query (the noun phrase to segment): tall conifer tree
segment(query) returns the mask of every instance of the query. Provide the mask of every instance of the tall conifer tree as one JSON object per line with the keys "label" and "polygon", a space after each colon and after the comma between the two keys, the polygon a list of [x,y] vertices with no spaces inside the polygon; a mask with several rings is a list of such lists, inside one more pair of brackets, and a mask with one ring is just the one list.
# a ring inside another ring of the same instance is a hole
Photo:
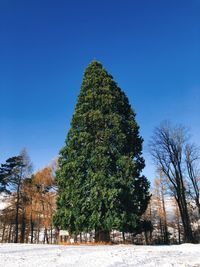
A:
{"label": "tall conifer tree", "polygon": [[135,120],[135,114],[130,105],[126,96],[99,62],[93,61],[86,69],[77,103],[65,144],[64,148],[60,151],[59,166],[57,173],[57,179],[59,190],[59,195],[57,201],[57,208],[54,218],[54,224],[63,229],[67,229],[72,233],[78,234],[83,231],[95,230],[95,241],[109,241],[109,234],[112,228],[118,230],[125,232],[132,232],[137,225],[140,217],[144,212],[147,206],[149,198],[149,183],[145,177],[141,176],[141,172],[144,167],[144,161],[142,157],[142,139],[139,134],[139,128]]}

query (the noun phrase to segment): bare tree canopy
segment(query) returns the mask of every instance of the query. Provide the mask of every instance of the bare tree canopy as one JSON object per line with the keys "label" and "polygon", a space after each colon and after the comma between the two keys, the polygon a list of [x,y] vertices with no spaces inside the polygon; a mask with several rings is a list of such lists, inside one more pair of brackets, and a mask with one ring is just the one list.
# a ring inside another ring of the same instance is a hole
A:
{"label": "bare tree canopy", "polygon": [[200,157],[200,149],[194,144],[187,144],[185,147],[185,152],[184,150],[185,156],[186,167],[187,175],[187,182],[188,192],[190,196],[195,203],[198,210],[198,214],[200,218],[200,171],[199,167]]}
{"label": "bare tree canopy", "polygon": [[190,181],[191,188],[191,192],[195,192],[193,191],[199,192],[199,185],[197,181],[196,168],[195,170],[196,162],[196,150],[195,146],[189,144],[189,131],[185,127],[181,125],[173,126],[168,122],[164,122],[158,127],[155,130],[150,143],[150,151],[156,165],[158,169],[164,173],[168,179],[171,191],[177,202],[180,212],[184,230],[185,242],[194,242],[190,221],[188,210],[187,199],[187,181]]}

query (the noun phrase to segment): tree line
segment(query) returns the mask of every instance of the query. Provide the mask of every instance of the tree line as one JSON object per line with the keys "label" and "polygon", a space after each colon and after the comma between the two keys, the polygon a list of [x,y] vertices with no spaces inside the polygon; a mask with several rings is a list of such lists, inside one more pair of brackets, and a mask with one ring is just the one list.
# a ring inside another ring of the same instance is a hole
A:
{"label": "tree line", "polygon": [[55,235],[52,223],[52,216],[55,209],[55,193],[56,195],[55,187],[54,166],[48,166],[41,170],[35,173],[32,172],[32,165],[25,149],[17,156],[15,156],[8,159],[5,164],[1,164],[0,170],[1,192],[1,200],[5,207],[1,210],[0,217],[0,242],[31,243],[38,243],[42,242],[50,243],[55,242]]}
{"label": "tree line", "polygon": [[[169,123],[163,123],[155,130],[149,145],[150,151],[159,175],[151,192],[149,180],[142,174],[145,163],[142,153],[143,140],[140,134],[135,112],[131,106],[127,97],[100,62],[94,61],[89,64],[84,73],[83,80],[68,134],[63,147],[59,153],[57,169],[49,166],[35,173],[32,172],[32,167],[27,153],[23,150],[20,155],[9,158],[0,168],[0,190],[6,194],[8,199],[6,207],[1,211],[1,242],[41,242],[48,243],[58,242],[58,233],[62,230],[67,231],[63,240],[67,242],[72,239],[76,242],[133,242],[151,244],[160,243],[165,244],[187,242],[199,242],[200,201],[199,196],[200,184],[199,161],[200,157],[198,147],[190,142],[188,131],[182,126],[173,126]],[[173,218],[169,218],[168,208],[170,204],[174,208],[171,212]]]}
{"label": "tree line", "polygon": [[[200,177],[199,167],[200,155],[198,146],[190,142],[188,130],[181,125],[177,126],[173,126],[168,123],[164,123],[155,130],[150,143],[150,151],[153,156],[157,170],[157,176],[152,183],[151,192],[151,197],[146,210],[141,219],[140,224],[132,232],[127,233],[112,231],[110,239],[114,242],[132,242],[140,244],[179,244],[185,242],[200,242],[200,211],[199,207]],[[0,170],[1,202],[5,203],[5,207],[1,209],[0,218],[0,242],[43,243],[58,243],[58,230],[53,224],[53,215],[56,210],[57,186],[55,177],[56,169],[56,162],[35,173],[32,172],[32,165],[25,149],[18,156],[12,157],[7,160],[5,164],[1,164]],[[91,242],[93,239],[78,234],[75,240]],[[186,203],[184,207],[187,210],[182,210],[182,203]],[[179,164],[179,169],[175,164]],[[184,194],[180,191],[184,189]],[[184,201],[179,199],[184,197]],[[75,236],[71,234],[70,238]]]}

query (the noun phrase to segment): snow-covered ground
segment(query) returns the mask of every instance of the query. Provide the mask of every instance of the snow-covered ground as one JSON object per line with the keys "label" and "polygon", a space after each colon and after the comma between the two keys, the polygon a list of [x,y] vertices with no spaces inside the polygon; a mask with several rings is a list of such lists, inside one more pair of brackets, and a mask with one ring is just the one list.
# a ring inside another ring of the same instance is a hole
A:
{"label": "snow-covered ground", "polygon": [[171,266],[190,267],[188,266],[196,267],[200,267],[200,245],[185,244],[181,245],[163,246],[145,246],[127,245],[105,246],[72,246],[50,245],[13,244],[0,244],[0,266],[9,267],[51,267],[120,267],[133,266],[160,267],[164,266],[167,267]]}

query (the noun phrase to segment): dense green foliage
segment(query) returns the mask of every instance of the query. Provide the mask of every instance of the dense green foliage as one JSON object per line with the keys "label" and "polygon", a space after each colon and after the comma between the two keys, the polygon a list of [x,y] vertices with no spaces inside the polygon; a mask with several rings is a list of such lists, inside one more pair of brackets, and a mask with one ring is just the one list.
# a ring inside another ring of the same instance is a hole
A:
{"label": "dense green foliage", "polygon": [[0,192],[5,191],[3,192],[8,192],[13,189],[12,188],[13,184],[17,183],[18,179],[19,181],[18,177],[20,177],[21,173],[21,169],[23,166],[23,160],[21,156],[15,156],[8,159],[7,159],[5,164],[1,164],[0,169]]}
{"label": "dense green foliage", "polygon": [[125,94],[120,89],[100,63],[93,61],[85,71],[83,80],[75,111],[72,120],[70,129],[66,139],[65,145],[60,153],[59,162],[59,166],[57,174],[57,181],[59,189],[59,195],[57,201],[57,208],[54,218],[54,224],[63,229],[69,229],[71,233],[77,233],[94,229],[97,231],[101,230],[108,231],[112,229],[116,229],[127,232],[131,232],[135,228],[140,217],[146,209],[149,198],[149,184],[144,176],[141,176],[141,172],[144,167],[144,161],[141,155],[143,141],[139,134],[139,128],[135,120],[135,114],[132,109]]}

